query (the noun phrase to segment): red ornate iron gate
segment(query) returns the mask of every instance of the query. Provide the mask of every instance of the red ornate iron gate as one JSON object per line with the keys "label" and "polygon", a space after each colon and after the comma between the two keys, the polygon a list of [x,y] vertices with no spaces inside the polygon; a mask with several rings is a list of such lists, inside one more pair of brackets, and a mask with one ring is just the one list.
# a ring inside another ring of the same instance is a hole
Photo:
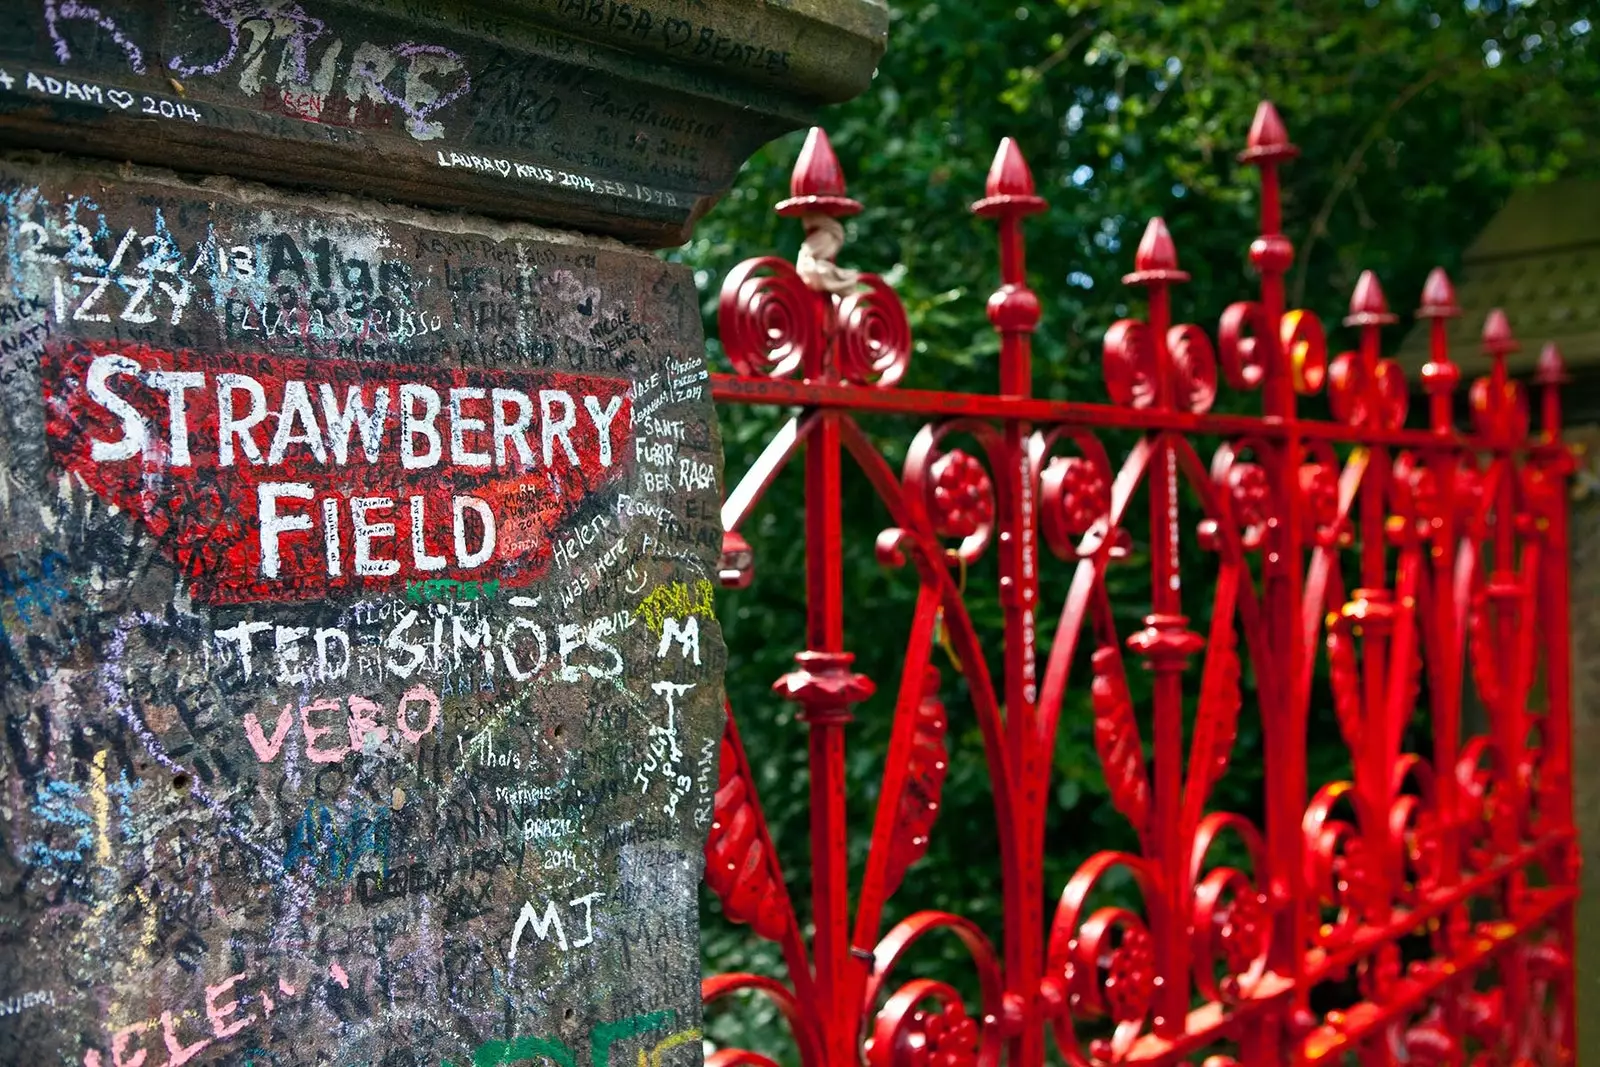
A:
{"label": "red ornate iron gate", "polygon": [[[1033,397],[1029,351],[1040,308],[1025,279],[1022,218],[1045,208],[1016,144],[1002,142],[975,212],[998,223],[1002,283],[987,305],[999,342],[999,385],[993,396],[896,389],[912,350],[905,313],[888,284],[834,265],[851,201],[826,136],[813,130],[778,213],[802,219],[808,236],[795,265],[773,257],[746,261],[725,280],[718,320],[735,373],[712,376],[718,402],[799,408],[726,498],[723,584],[751,582],[751,551],[739,532],[782,467],[804,451],[808,643],[775,687],[809,730],[813,937],[797,921],[730,708],[705,876],[728,916],[781,946],[788,979],[732,973],[705,978],[706,1000],[754,989],[777,1002],[805,1067],[1043,1063],[1048,1034],[1067,1063],[1282,1063],[1359,1056],[1364,1063],[1555,1063],[1572,1059],[1571,945],[1577,857],[1571,819],[1565,447],[1560,443],[1560,356],[1547,348],[1537,366],[1541,427],[1530,430],[1527,395],[1504,365],[1516,342],[1499,311],[1483,327],[1493,372],[1470,386],[1471,429],[1452,425],[1457,380],[1442,326],[1459,311],[1443,271],[1430,275],[1418,315],[1433,323],[1426,429],[1405,429],[1409,391],[1399,366],[1379,354],[1382,327],[1395,322],[1374,275],[1363,275],[1349,304],[1359,346],[1330,360],[1317,316],[1283,306],[1293,247],[1281,231],[1277,168],[1296,153],[1270,103],[1261,105],[1241,159],[1261,172],[1261,234],[1249,246],[1260,295],[1227,307],[1215,334],[1173,319],[1173,289],[1187,279],[1162,220],[1151,220],[1124,283],[1145,292],[1146,318],[1115,322],[1103,340],[1104,404]],[[885,566],[914,566],[919,587],[868,859],[853,900],[845,846],[845,742],[853,707],[875,691],[844,643],[840,487],[846,456],[870,482],[892,522],[876,545]],[[955,914],[920,911],[882,934],[883,906],[928,844],[946,771],[945,721],[927,664],[942,639],[963,665],[992,783],[1005,922],[998,936]],[[1139,853],[1101,852],[1079,868],[1050,912],[1041,868],[1052,751],[1075,660],[1090,689],[1095,742],[1112,802],[1138,833]],[[1264,826],[1207,804],[1228,764],[1241,715],[1259,716],[1265,747]],[[896,973],[911,944],[941,930],[960,939],[976,972],[976,1012],[948,982]],[[966,565],[997,552],[1004,651],[994,678],[962,596]],[[1353,769],[1350,781],[1307,782],[1308,711],[1326,689]],[[1119,633],[1105,577],[1141,543],[1152,590],[1141,628]],[[856,422],[865,412],[926,417],[898,476]],[[1038,595],[1041,566],[1075,571],[1053,630]],[[1205,590],[1183,583],[1179,544],[1191,536],[1215,562]],[[1125,673],[1132,664],[1152,671],[1149,756]],[[1211,413],[1220,383],[1261,394],[1259,416]],[[1118,867],[1131,876],[1138,904],[1101,903],[1100,883]],[[1302,419],[1296,398],[1325,391],[1332,420]],[[1432,751],[1405,752],[1407,724],[1423,711]],[[773,1062],[752,1050],[717,1051],[711,1067]],[[1464,738],[1463,706],[1475,693],[1488,730]],[[1336,980],[1352,990],[1337,1010],[1320,1005],[1313,991]],[[1254,672],[1256,706],[1242,707],[1241,670]],[[1208,626],[1189,623],[1200,593]],[[1138,434],[1123,456],[1106,441]],[[1196,441],[1222,441],[1207,462]]]}

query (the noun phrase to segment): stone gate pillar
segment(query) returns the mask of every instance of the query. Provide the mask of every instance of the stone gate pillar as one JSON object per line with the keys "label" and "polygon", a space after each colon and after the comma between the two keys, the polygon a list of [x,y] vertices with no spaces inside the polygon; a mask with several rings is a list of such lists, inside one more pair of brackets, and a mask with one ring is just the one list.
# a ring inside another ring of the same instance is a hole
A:
{"label": "stone gate pillar", "polygon": [[693,279],[644,250],[681,241],[756,146],[864,87],[882,48],[888,15],[878,0],[515,0],[192,0],[22,0],[0,6],[0,978],[0,1064],[104,1067],[688,1064],[700,1058],[696,893],[717,768],[723,652],[711,598],[721,540],[718,448]]}

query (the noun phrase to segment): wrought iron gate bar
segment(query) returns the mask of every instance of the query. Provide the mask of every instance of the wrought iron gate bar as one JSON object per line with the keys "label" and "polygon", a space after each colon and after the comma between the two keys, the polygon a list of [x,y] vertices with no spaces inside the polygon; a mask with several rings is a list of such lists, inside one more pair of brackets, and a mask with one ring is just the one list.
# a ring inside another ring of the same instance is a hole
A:
{"label": "wrought iron gate bar", "polygon": [[[1170,430],[1196,435],[1227,436],[1251,435],[1278,440],[1291,432],[1286,420],[1215,413],[1199,415],[1085,402],[902,389],[867,392],[856,386],[767,379],[752,379],[714,372],[710,377],[714,400],[725,404],[836,409],[875,414],[965,417],[1015,420],[1038,424],[1071,424],[1088,428]],[[1397,448],[1437,448],[1440,439],[1430,430],[1364,428],[1297,418],[1294,432],[1307,439],[1349,444],[1386,445]],[[1509,453],[1522,456],[1538,443],[1520,442],[1507,447]],[[1471,437],[1456,434],[1451,440],[1458,445],[1472,445]]]}
{"label": "wrought iron gate bar", "polygon": [[[722,584],[749,586],[756,561],[740,530],[787,463],[805,467],[806,645],[773,687],[809,732],[812,925],[808,938],[789,894],[730,707],[705,874],[727,917],[781,946],[787,978],[728,973],[703,980],[707,1002],[746,990],[770,997],[788,1023],[803,1067],[1040,1066],[1050,1041],[1070,1067],[1128,1064],[1266,1067],[1356,1055],[1364,1065],[1570,1063],[1573,1044],[1571,952],[1578,855],[1572,826],[1566,500],[1572,461],[1561,439],[1560,354],[1548,346],[1538,361],[1539,429],[1531,428],[1527,388],[1505,369],[1516,342],[1498,310],[1483,326],[1492,371],[1469,386],[1470,427],[1453,425],[1459,378],[1443,325],[1460,312],[1444,272],[1430,274],[1417,315],[1432,322],[1425,428],[1406,429],[1410,394],[1400,367],[1381,355],[1381,330],[1395,321],[1375,275],[1362,274],[1345,319],[1359,344],[1330,358],[1318,317],[1285,305],[1283,279],[1295,252],[1281,230],[1277,168],[1296,154],[1271,104],[1262,104],[1240,159],[1261,173],[1261,231],[1248,246],[1260,292],[1225,309],[1215,333],[1172,319],[1172,288],[1188,280],[1162,220],[1151,220],[1124,283],[1145,291],[1146,317],[1113,323],[1102,345],[1107,404],[1033,397],[1031,339],[1041,311],[1026,281],[1022,219],[1045,208],[1017,145],[1003,141],[975,211],[998,225],[1001,284],[987,304],[999,345],[995,395],[898,389],[911,357],[910,327],[896,293],[878,276],[840,267],[841,218],[858,210],[823,132],[812,130],[779,213],[801,219],[806,236],[794,264],[771,256],[744,262],[723,283],[718,324],[734,373],[711,376],[718,403],[798,408],[725,499]],[[845,745],[853,708],[877,691],[846,647],[841,480],[848,462],[871,484],[891,523],[875,544],[881,564],[912,568],[919,588],[901,675],[868,858],[853,897],[846,845]],[[949,760],[939,645],[964,677],[992,785],[1003,924],[998,938],[962,916],[920,910],[882,932],[887,905],[929,845]],[[1096,853],[1061,888],[1044,885],[1045,828],[1057,728],[1068,694],[1085,693],[1109,800],[1138,836],[1139,851]],[[1264,747],[1264,824],[1214,808],[1213,788],[1227,774],[1242,713],[1258,716]],[[977,1012],[946,981],[897,974],[906,951],[928,934],[954,935],[977,973]],[[994,551],[1002,619],[997,674],[965,605],[968,566]],[[1352,768],[1349,781],[1309,783],[1306,756],[1310,709],[1328,699]],[[1106,575],[1137,557],[1150,569],[1149,610],[1133,634],[1119,630]],[[874,414],[925,417],[897,474],[855,420]],[[1126,674],[1130,658],[1151,672],[1148,753]],[[1219,389],[1261,393],[1261,415],[1212,413]],[[1040,569],[1061,563],[1073,576],[1060,606],[1041,602]],[[720,1049],[710,1066],[775,1065],[763,1052]],[[1301,418],[1297,397],[1325,392],[1332,420]],[[1186,539],[1211,559],[1202,584],[1181,566]],[[1466,700],[1483,706],[1487,732],[1463,737]],[[1140,431],[1115,461],[1101,431]],[[1117,870],[1134,889],[1133,906],[1100,884]]]}

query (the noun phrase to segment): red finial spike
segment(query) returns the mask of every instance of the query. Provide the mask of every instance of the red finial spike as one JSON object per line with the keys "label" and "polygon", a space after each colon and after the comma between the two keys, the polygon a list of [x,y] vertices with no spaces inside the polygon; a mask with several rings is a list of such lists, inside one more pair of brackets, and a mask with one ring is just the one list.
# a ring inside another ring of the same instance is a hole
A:
{"label": "red finial spike", "polygon": [[1443,268],[1435,267],[1427,277],[1421,297],[1420,306],[1416,314],[1420,318],[1447,318],[1456,317],[1461,314],[1452,282]]}
{"label": "red finial spike", "polygon": [[1380,284],[1374,272],[1367,270],[1361,274],[1350,301],[1350,314],[1381,314],[1388,311],[1387,303]]}
{"label": "red finial spike", "polygon": [[1569,381],[1562,355],[1556,343],[1548,342],[1543,347],[1537,362],[1534,382],[1541,386],[1559,386]]}
{"label": "red finial spike", "polygon": [[811,127],[791,175],[791,197],[776,206],[777,213],[784,216],[820,214],[838,217],[858,213],[862,206],[847,196],[844,175],[828,136],[821,127]]}
{"label": "red finial spike", "polygon": [[1140,271],[1170,271],[1179,268],[1175,246],[1163,219],[1158,216],[1151,219],[1143,235],[1135,256],[1135,268]]}
{"label": "red finial spike", "polygon": [[845,177],[824,128],[812,126],[797,160],[791,178],[791,195],[796,197],[807,196],[846,196]]}
{"label": "red finial spike", "polygon": [[1444,269],[1435,267],[1426,278],[1417,317],[1429,321],[1430,358],[1421,368],[1422,385],[1430,395],[1430,425],[1436,435],[1447,436],[1453,433],[1452,395],[1460,379],[1460,369],[1450,360],[1447,320],[1460,315],[1453,286]]}
{"label": "red finial spike", "polygon": [[1495,307],[1487,315],[1481,336],[1484,349],[1489,355],[1498,357],[1517,351],[1520,347],[1513,334],[1503,310]]}
{"label": "red finial spike", "polygon": [[983,217],[1009,214],[1024,215],[1040,212],[1047,206],[1045,201],[1036,195],[1034,177],[1021,151],[1014,138],[1006,137],[1001,141],[988,173],[985,189],[985,197],[972,205],[972,210]]}
{"label": "red finial spike", "polygon": [[1174,243],[1163,219],[1158,216],[1152,218],[1146,228],[1135,255],[1135,271],[1123,278],[1125,284],[1136,285],[1162,281],[1175,282],[1187,281],[1190,276],[1179,268],[1177,255]]}
{"label": "red finial spike", "polygon": [[1254,116],[1248,137],[1246,150],[1239,155],[1240,162],[1250,163],[1291,158],[1298,154],[1298,148],[1291,143],[1283,123],[1274,105],[1269,100],[1263,100],[1259,104]]}
{"label": "red finial spike", "polygon": [[1561,390],[1564,384],[1569,380],[1559,348],[1554,342],[1548,342],[1542,349],[1537,363],[1534,381],[1541,389],[1541,401],[1542,427],[1547,438],[1553,441],[1559,438],[1562,432]]}
{"label": "red finial spike", "polygon": [[1288,136],[1274,105],[1268,100],[1261,100],[1254,115],[1246,147],[1253,149],[1272,147],[1280,147],[1288,143]]}
{"label": "red finial spike", "polygon": [[985,190],[987,196],[1015,195],[1030,196],[1035,194],[1035,183],[1030,169],[1015,140],[1005,136],[1000,143],[988,174]]}
{"label": "red finial spike", "polygon": [[1430,421],[1434,433],[1447,436],[1453,432],[1452,394],[1460,379],[1460,370],[1449,358],[1447,320],[1460,315],[1453,286],[1444,269],[1435,267],[1426,279],[1417,318],[1429,320],[1430,359],[1421,368],[1422,385],[1430,395]]}
{"label": "red finial spike", "polygon": [[1348,326],[1382,325],[1397,321],[1396,316],[1389,312],[1387,302],[1376,274],[1368,270],[1362,272],[1350,299],[1349,313],[1343,321]]}

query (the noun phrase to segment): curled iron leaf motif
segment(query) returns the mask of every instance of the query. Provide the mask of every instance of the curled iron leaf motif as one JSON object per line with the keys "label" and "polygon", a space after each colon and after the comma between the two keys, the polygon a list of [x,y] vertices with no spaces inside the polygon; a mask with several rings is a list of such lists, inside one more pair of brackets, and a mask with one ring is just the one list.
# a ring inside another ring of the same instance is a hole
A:
{"label": "curled iron leaf motif", "polygon": [[1240,389],[1256,389],[1266,380],[1267,364],[1260,340],[1271,328],[1263,305],[1254,301],[1240,301],[1229,306],[1223,313],[1218,330],[1218,347],[1224,379],[1230,386]]}
{"label": "curled iron leaf motif", "polygon": [[908,366],[911,353],[911,330],[903,305],[897,293],[876,274],[862,274],[858,280],[862,288],[842,298],[837,309],[837,342],[841,378],[849,382],[881,388],[890,388],[898,384]]}
{"label": "curled iron leaf motif", "polygon": [[1494,824],[1497,817],[1497,777],[1495,764],[1498,756],[1491,742],[1481,736],[1465,744],[1456,766],[1461,818],[1462,859],[1468,869],[1475,872],[1485,870],[1493,863],[1496,852],[1494,838]]}
{"label": "curled iron leaf motif", "polygon": [[1563,777],[1559,758],[1544,737],[1545,724],[1541,719],[1537,744],[1531,743],[1527,752],[1525,795],[1527,800],[1524,832],[1533,840],[1559,825],[1563,800],[1567,790]]}
{"label": "curled iron leaf motif", "polygon": [[[1246,875],[1234,868],[1220,867],[1209,872],[1195,887],[1192,930],[1193,954],[1196,982],[1202,994],[1225,1003],[1237,1003],[1244,992],[1240,977],[1249,975],[1263,959],[1267,947],[1269,921],[1264,898]],[[1219,983],[1214,976],[1219,963],[1226,974]]]}
{"label": "curled iron leaf motif", "polygon": [[[1336,949],[1349,943],[1368,909],[1368,895],[1377,882],[1359,827],[1350,821],[1333,817],[1332,812],[1346,797],[1354,799],[1354,787],[1348,782],[1335,782],[1323,787],[1313,799],[1303,824],[1306,882],[1309,890],[1315,942],[1325,948]],[[1332,908],[1337,914],[1332,922],[1322,922],[1321,911]]]}
{"label": "curled iron leaf motif", "polygon": [[1334,924],[1326,925],[1319,931],[1319,941],[1328,948],[1344,945],[1359,925],[1367,892],[1374,876],[1366,845],[1348,824],[1338,824],[1335,833],[1323,840],[1324,855],[1318,857],[1326,862],[1327,878],[1320,903],[1339,909],[1340,917]]}
{"label": "curled iron leaf motif", "polygon": [[1405,497],[1407,517],[1415,520],[1417,529],[1421,536],[1435,539],[1442,529],[1446,496],[1441,490],[1439,478],[1433,468],[1417,460],[1408,453],[1403,453],[1396,460],[1394,476],[1398,492]]}
{"label": "curled iron leaf motif", "polygon": [[1419,903],[1436,886],[1442,872],[1443,848],[1437,809],[1437,791],[1433,769],[1426,759],[1416,754],[1403,754],[1391,770],[1390,791],[1394,798],[1388,812],[1389,853],[1395,866],[1392,880],[1398,891],[1397,899],[1409,905]]}
{"label": "curled iron leaf motif", "polygon": [[774,942],[782,938],[789,926],[788,907],[775,863],[759,831],[761,817],[753,802],[749,784],[739,772],[742,762],[725,734],[720,755],[720,782],[714,801],[713,820],[705,848],[707,884],[721,900],[726,916],[733,922],[749,924],[758,935]]}
{"label": "curled iron leaf motif", "polygon": [[1393,360],[1378,360],[1370,381],[1355,352],[1346,352],[1337,357],[1329,368],[1328,381],[1330,406],[1336,418],[1348,425],[1388,430],[1399,429],[1404,424],[1409,398],[1403,372]]}
{"label": "curled iron leaf motif", "polygon": [[1166,336],[1173,374],[1172,391],[1174,402],[1179,409],[1199,414],[1209,411],[1215,400],[1217,389],[1217,361],[1210,339],[1198,325],[1186,323],[1171,327]]}
{"label": "curled iron leaf motif", "polygon": [[905,566],[907,562],[905,547],[915,539],[905,529],[898,527],[890,527],[880,532],[875,542],[875,557],[880,566],[895,569]]}
{"label": "curled iron leaf motif", "polygon": [[1436,469],[1421,462],[1409,452],[1402,452],[1395,461],[1393,484],[1397,515],[1406,520],[1414,520],[1420,535],[1436,541],[1443,532],[1443,522],[1447,515],[1458,523],[1457,535],[1475,522],[1477,504],[1481,497],[1481,478],[1471,459],[1463,458],[1457,467],[1453,479],[1443,485]]}
{"label": "curled iron leaf motif", "polygon": [[948,770],[948,754],[945,741],[948,725],[945,707],[939,697],[940,672],[929,665],[924,671],[922,698],[916,709],[907,780],[899,801],[898,813],[890,841],[890,849],[885,881],[885,896],[894,893],[908,868],[926,853],[932,828],[938,813],[942,788]]}
{"label": "curled iron leaf motif", "polygon": [[1205,816],[1196,826],[1190,846],[1189,876],[1193,882],[1189,928],[1192,946],[1191,965],[1197,993],[1210,1001],[1233,1004],[1250,995],[1266,971],[1266,956],[1271,937],[1272,912],[1268,898],[1251,876],[1226,860],[1208,872],[1205,867],[1215,845],[1225,835],[1235,838],[1235,847],[1242,845],[1249,857],[1250,868],[1259,874],[1268,868],[1267,850],[1259,829],[1239,815],[1215,811]]}
{"label": "curled iron leaf motif", "polygon": [[967,540],[978,538],[986,545],[993,524],[995,511],[994,487],[988,473],[977,458],[960,449],[954,449],[937,458],[931,466],[927,505],[936,532],[940,537]]}
{"label": "curled iron leaf motif", "polygon": [[1420,1024],[1410,1027],[1405,1034],[1403,1043],[1407,1061],[1418,1064],[1422,1067],[1442,1067],[1459,1061],[1460,1043],[1442,1021],[1436,1018],[1432,1018]]}
{"label": "curled iron leaf motif", "polygon": [[1140,409],[1153,407],[1157,396],[1155,350],[1149,326],[1139,320],[1123,319],[1114,323],[1105,336],[1103,347],[1103,378],[1113,403]]}
{"label": "curled iron leaf motif", "polygon": [[1419,532],[1419,524],[1429,519],[1424,507],[1438,498],[1431,473],[1410,451],[1401,451],[1395,456],[1391,467],[1390,496],[1392,519],[1387,525],[1391,542],[1401,544]]}
{"label": "curled iron leaf motif", "polygon": [[[1001,1036],[1000,1019],[1011,1014],[1003,987],[1000,961],[992,945],[972,921],[946,913],[923,911],[904,918],[877,945],[869,962],[863,1007],[869,1014],[879,1001],[900,961],[921,939],[931,933],[954,934],[976,967],[981,1024],[968,1016],[960,994],[943,982],[917,978],[896,988],[873,1018],[864,1051],[868,1066],[910,1063],[957,1063],[967,1067],[996,1067],[1000,1058]],[[923,1005],[934,1001],[941,1023],[930,1031],[927,1026],[932,1017]]]}
{"label": "curled iron leaf motif", "polygon": [[[1124,907],[1102,906],[1090,913],[1088,902],[1111,872],[1132,877],[1133,886],[1160,928],[1165,906],[1152,864],[1136,856],[1115,852],[1099,852],[1079,867],[1063,890],[1050,930],[1046,975],[1039,988],[1041,1007],[1050,1018],[1057,1048],[1068,1064],[1085,1067],[1085,1051],[1090,1064],[1110,1064],[1126,1059],[1143,1031],[1159,985],[1150,930],[1143,918]],[[1108,1019],[1115,1025],[1110,1039],[1081,1042],[1075,1024]]]}
{"label": "curled iron leaf motif", "polygon": [[1138,726],[1119,655],[1114,648],[1102,647],[1093,652],[1091,695],[1094,717],[1094,740],[1113,804],[1142,836],[1147,832],[1149,818],[1150,788]]}
{"label": "curled iron leaf motif", "polygon": [[817,317],[818,296],[810,290],[790,263],[772,256],[745,261],[725,278],[719,301],[718,322],[723,348],[736,371],[743,376],[782,378],[794,374],[824,344]]}
{"label": "curled iron leaf motif", "polygon": [[1087,1051],[1092,1062],[1104,1065],[1124,1061],[1153,1004],[1156,987],[1154,941],[1147,927],[1138,915],[1124,908],[1103,907],[1095,911],[1076,932],[1066,970],[1072,1017],[1087,1021],[1109,1019],[1116,1027],[1112,1038],[1090,1041]]}
{"label": "curled iron leaf motif", "polygon": [[1298,484],[1305,537],[1325,544],[1338,533],[1334,526],[1338,521],[1339,497],[1338,468],[1328,462],[1302,463],[1299,471]]}
{"label": "curled iron leaf motif", "polygon": [[1543,467],[1530,465],[1520,469],[1521,485],[1525,510],[1519,512],[1518,517],[1523,522],[1519,532],[1527,536],[1538,536],[1548,530],[1550,521],[1559,511],[1562,505],[1562,479]]}
{"label": "curled iron leaf motif", "polygon": [[[1100,985],[1107,1014],[1112,1020],[1120,1023],[1140,1020],[1148,1013],[1153,999],[1155,970],[1153,938],[1143,923],[1133,921],[1132,913],[1116,909],[1103,909],[1090,919],[1080,940],[1080,949],[1085,969],[1102,975]],[[1090,929],[1100,925],[1101,916],[1115,915],[1114,921],[1105,922],[1106,937]],[[1109,937],[1111,929],[1120,930],[1120,937]]]}
{"label": "curled iron leaf motif", "polygon": [[1571,954],[1556,937],[1547,934],[1544,938],[1518,944],[1512,950],[1520,960],[1520,972],[1528,977],[1527,992],[1520,998],[1521,1018],[1510,1020],[1517,1063],[1570,1064],[1574,1062],[1571,1047],[1563,1037],[1569,1031],[1568,1006],[1572,1003],[1571,990],[1573,979]]}
{"label": "curled iron leaf motif", "polygon": [[1410,394],[1403,370],[1396,360],[1384,359],[1376,364],[1376,381],[1374,389],[1378,411],[1379,424],[1386,429],[1394,430],[1403,428],[1409,407]]}
{"label": "curled iron leaf motif", "polygon": [[1492,1045],[1502,1039],[1506,1019],[1505,1002],[1505,991],[1502,987],[1483,991],[1465,990],[1457,1000],[1466,1034],[1481,1045]]}
{"label": "curled iron leaf motif", "polygon": [[1097,526],[1108,523],[1111,503],[1109,481],[1105,472],[1091,459],[1080,456],[1058,457],[1051,459],[1041,479],[1041,523],[1047,544],[1061,557],[1071,559],[1079,555],[1078,540]]}
{"label": "curled iron leaf motif", "polygon": [[1364,386],[1361,382],[1361,373],[1357,354],[1347,350],[1334,358],[1330,364],[1328,380],[1329,401],[1334,417],[1347,424],[1355,425],[1365,421]]}
{"label": "curled iron leaf motif", "polygon": [[1521,382],[1505,380],[1500,396],[1495,396],[1491,377],[1482,377],[1475,380],[1469,390],[1469,403],[1473,425],[1479,433],[1492,437],[1501,437],[1515,441],[1527,437],[1529,424],[1529,413],[1526,389]]}
{"label": "curled iron leaf motif", "polygon": [[[1147,409],[1155,406],[1161,394],[1154,341],[1149,325],[1138,320],[1124,319],[1114,324],[1106,334],[1103,347],[1103,370],[1104,380],[1113,402],[1138,409]],[[1216,356],[1209,339],[1201,328],[1193,324],[1179,324],[1170,328],[1165,338],[1171,363],[1170,387],[1173,404],[1179,409],[1199,413],[1208,411],[1215,399],[1217,384]]]}
{"label": "curled iron leaf motif", "polygon": [[908,983],[894,994],[878,1013],[864,1050],[868,1067],[975,1067],[980,1057],[981,1031],[976,1021],[969,1016],[959,994],[947,984],[920,978]]}
{"label": "curled iron leaf motif", "polygon": [[1258,549],[1263,544],[1272,515],[1271,484],[1265,468],[1255,463],[1236,461],[1230,465],[1226,477],[1226,485],[1243,547],[1248,550]]}
{"label": "curled iron leaf motif", "polygon": [[1287,312],[1281,319],[1279,325],[1280,346],[1289,367],[1295,391],[1302,395],[1312,395],[1322,389],[1327,377],[1328,362],[1325,330],[1319,318],[1310,311],[1297,309]]}
{"label": "curled iron leaf motif", "polygon": [[1570,979],[1570,961],[1568,952],[1553,938],[1547,937],[1539,941],[1523,945],[1522,951],[1528,973],[1537,981],[1559,983]]}
{"label": "curled iron leaf motif", "polygon": [[1399,900],[1406,904],[1417,904],[1438,884],[1443,858],[1443,842],[1442,831],[1436,816],[1419,797],[1407,795],[1397,798],[1390,819],[1393,854],[1398,857],[1403,869],[1399,884]]}

